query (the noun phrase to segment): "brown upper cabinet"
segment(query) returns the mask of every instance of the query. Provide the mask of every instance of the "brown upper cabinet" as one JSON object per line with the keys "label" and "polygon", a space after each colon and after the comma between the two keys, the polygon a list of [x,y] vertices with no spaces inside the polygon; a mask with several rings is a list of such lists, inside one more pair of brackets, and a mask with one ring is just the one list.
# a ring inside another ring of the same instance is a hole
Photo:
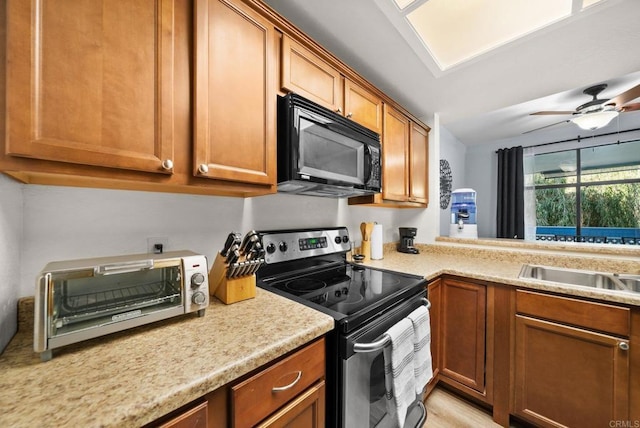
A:
{"label": "brown upper cabinet", "polygon": [[7,5],[6,117],[0,123],[0,132],[5,126],[7,137],[0,155],[0,170],[26,183],[49,184],[237,196],[251,196],[276,192],[275,94],[277,55],[273,24],[247,3],[231,0],[182,2],[171,0],[113,2],[86,0],[81,3],[8,0]]}
{"label": "brown upper cabinet", "polygon": [[175,25],[173,0],[156,1],[153,5],[141,1],[111,2],[106,8],[103,1],[65,2],[21,1],[8,1],[8,19],[6,135],[5,151],[8,155],[122,169],[171,174],[173,170],[174,140],[174,74],[173,53]]}
{"label": "brown upper cabinet", "polygon": [[276,179],[276,101],[275,80],[277,63],[276,42],[273,23],[242,3],[223,0],[197,0],[195,15],[196,22],[195,115],[194,137],[195,143],[194,174],[209,178],[260,184],[276,184]]}
{"label": "brown upper cabinet", "polygon": [[428,130],[412,120],[402,112],[388,104],[384,104],[384,125],[382,137],[382,151],[383,165],[381,194],[349,198],[349,205],[362,204],[403,208],[408,207],[426,207],[428,203]]}
{"label": "brown upper cabinet", "polygon": [[281,81],[281,91],[286,92],[294,92],[350,119],[378,133],[382,133],[382,99],[372,92],[343,76],[340,71],[309,49],[285,34],[282,36]]}
{"label": "brown upper cabinet", "polygon": [[[388,159],[383,177],[389,197],[349,201],[387,206],[425,207],[427,202],[427,174],[428,128],[348,67],[259,0],[154,0],[58,2],[7,0],[3,9],[7,30],[0,33],[0,83],[7,92],[0,100],[0,135],[0,171],[25,183],[249,197],[273,193],[277,191],[277,93],[295,92],[339,113],[383,136],[382,145]],[[405,116],[406,129],[388,131],[384,129],[385,106]]]}

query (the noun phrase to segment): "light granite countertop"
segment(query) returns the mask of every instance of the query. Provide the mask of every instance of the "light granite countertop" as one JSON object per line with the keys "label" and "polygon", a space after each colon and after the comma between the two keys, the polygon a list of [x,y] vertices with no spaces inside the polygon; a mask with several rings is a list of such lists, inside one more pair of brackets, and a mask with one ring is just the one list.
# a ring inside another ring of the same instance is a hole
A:
{"label": "light granite countertop", "polygon": [[[258,288],[256,298],[227,306],[214,299],[203,318],[188,315],[66,347],[54,352],[54,359],[43,364],[33,350],[33,299],[22,299],[18,332],[0,358],[0,426],[111,427],[134,427],[150,422],[224,385],[331,330],[334,324],[332,317]],[[512,241],[499,241],[439,239],[433,245],[418,245],[419,255],[397,253],[395,244],[385,244],[383,259],[365,262],[369,266],[421,275],[428,280],[447,274],[504,284],[636,306],[640,306],[640,294],[599,290],[586,287],[552,284],[541,281],[517,279],[523,262],[581,269],[640,274],[640,249],[597,249],[539,245],[521,245]]]}
{"label": "light granite countertop", "polygon": [[[19,319],[19,331],[0,357],[0,427],[136,427],[148,423],[321,336],[335,327],[333,318],[305,306],[258,288],[256,298],[225,306],[214,298],[203,318],[190,314],[55,350],[53,360],[43,363],[33,349],[33,322],[29,319]],[[33,314],[32,299],[23,299],[21,312]]]}
{"label": "light granite countertop", "polygon": [[546,281],[518,279],[519,273],[524,263],[595,271],[640,274],[640,248],[635,249],[623,247],[605,249],[584,246],[567,250],[562,246],[548,246],[543,244],[521,245],[513,240],[505,240],[501,242],[482,241],[448,239],[438,240],[434,245],[417,244],[420,254],[415,255],[396,252],[396,244],[385,244],[382,260],[370,260],[364,263],[373,267],[410,273],[423,276],[428,280],[433,279],[443,274],[448,274],[509,285],[607,301],[635,306],[640,306],[640,293],[603,290],[585,286],[551,283]]}

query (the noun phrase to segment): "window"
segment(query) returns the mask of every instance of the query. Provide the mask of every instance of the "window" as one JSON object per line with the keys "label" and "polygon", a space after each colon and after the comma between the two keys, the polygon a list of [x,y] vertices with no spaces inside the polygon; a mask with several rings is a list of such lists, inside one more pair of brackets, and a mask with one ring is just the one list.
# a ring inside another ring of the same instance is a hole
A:
{"label": "window", "polygon": [[528,179],[529,186],[535,196],[535,235],[537,240],[547,240],[640,245],[640,139],[635,141],[534,155]]}

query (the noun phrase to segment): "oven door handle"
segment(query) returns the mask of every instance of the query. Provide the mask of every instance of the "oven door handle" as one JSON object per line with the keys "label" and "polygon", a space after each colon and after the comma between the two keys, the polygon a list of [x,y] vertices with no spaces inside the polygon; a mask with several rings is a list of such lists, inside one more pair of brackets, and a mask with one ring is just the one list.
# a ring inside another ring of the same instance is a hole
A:
{"label": "oven door handle", "polygon": [[[373,342],[367,343],[354,343],[353,347],[353,351],[357,353],[372,352],[377,351],[384,348],[390,344],[391,340],[389,336],[385,332],[379,340]],[[422,298],[421,300],[423,304],[429,309],[432,307],[430,301],[425,298]]]}
{"label": "oven door handle", "polygon": [[427,417],[427,410],[423,402],[419,399],[418,398],[417,404],[420,408],[422,412],[422,415],[420,419],[414,428],[418,428],[422,427]]}
{"label": "oven door handle", "polygon": [[128,273],[133,272],[137,272],[142,270],[146,270],[153,269],[154,265],[154,262],[152,259],[145,260],[101,265],[94,268],[94,275],[106,275]]}

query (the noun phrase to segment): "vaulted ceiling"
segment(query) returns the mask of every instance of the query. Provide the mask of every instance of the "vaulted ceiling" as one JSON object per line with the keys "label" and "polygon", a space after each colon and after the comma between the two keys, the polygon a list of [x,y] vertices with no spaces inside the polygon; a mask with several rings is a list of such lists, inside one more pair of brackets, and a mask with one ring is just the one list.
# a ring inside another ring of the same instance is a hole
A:
{"label": "vaulted ceiling", "polygon": [[[438,112],[441,124],[466,145],[489,143],[505,139],[521,138],[523,132],[561,121],[566,118],[561,116],[529,116],[533,112],[543,110],[571,110],[592,99],[581,92],[592,84],[607,83],[607,88],[598,98],[610,98],[640,83],[640,0],[603,0],[583,9],[583,0],[572,0],[573,14],[514,40],[505,42],[468,60],[442,69],[432,66],[415,40],[415,32],[392,0],[264,0],[272,7],[394,99],[425,120]],[[591,133],[571,123],[561,123],[528,135],[535,135],[546,141]],[[640,127],[640,111],[622,114],[602,131]],[[461,30],[445,27],[440,30],[444,39],[455,36]],[[496,12],[496,22],[508,18]],[[491,22],[491,12],[484,17]]]}

